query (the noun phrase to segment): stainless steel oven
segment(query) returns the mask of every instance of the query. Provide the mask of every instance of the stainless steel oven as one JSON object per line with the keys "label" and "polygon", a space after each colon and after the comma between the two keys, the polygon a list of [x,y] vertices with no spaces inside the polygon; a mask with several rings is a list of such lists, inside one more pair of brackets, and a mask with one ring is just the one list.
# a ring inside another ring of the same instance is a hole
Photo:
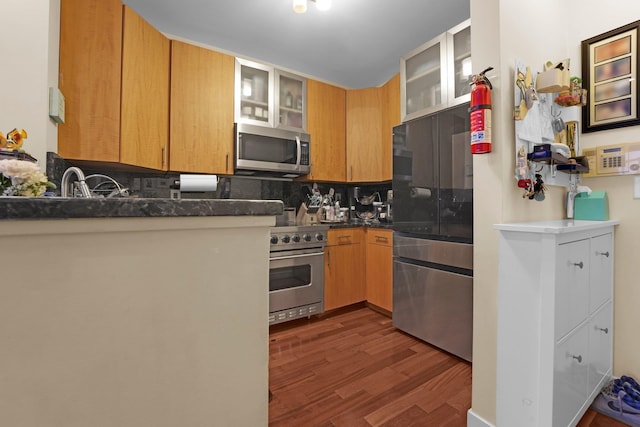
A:
{"label": "stainless steel oven", "polygon": [[289,226],[272,228],[271,233],[269,281],[269,324],[275,324],[324,312],[324,250],[328,226]]}

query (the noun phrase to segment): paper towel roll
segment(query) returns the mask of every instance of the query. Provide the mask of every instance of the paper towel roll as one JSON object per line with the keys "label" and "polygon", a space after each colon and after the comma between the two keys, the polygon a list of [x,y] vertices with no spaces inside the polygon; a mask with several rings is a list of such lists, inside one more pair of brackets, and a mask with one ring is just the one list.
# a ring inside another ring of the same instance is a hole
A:
{"label": "paper towel roll", "polygon": [[410,192],[410,197],[415,198],[427,198],[431,197],[431,190],[427,188],[413,187]]}
{"label": "paper towel roll", "polygon": [[216,175],[201,175],[203,174],[188,175],[180,174],[180,192],[195,192],[216,191],[217,188],[218,178]]}

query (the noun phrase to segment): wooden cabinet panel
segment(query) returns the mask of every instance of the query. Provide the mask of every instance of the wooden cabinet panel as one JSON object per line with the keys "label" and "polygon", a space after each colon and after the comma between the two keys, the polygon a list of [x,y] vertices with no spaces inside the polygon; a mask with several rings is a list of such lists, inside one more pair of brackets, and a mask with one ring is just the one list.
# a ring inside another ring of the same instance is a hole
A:
{"label": "wooden cabinet panel", "polygon": [[367,243],[366,248],[366,298],[368,302],[384,309],[390,312],[392,311],[393,277],[393,249],[392,245],[393,233],[391,230],[371,229],[366,230],[366,239]]}
{"label": "wooden cabinet panel", "polygon": [[168,39],[144,20],[126,5],[124,11],[122,61],[122,79],[120,151],[120,162],[155,169],[168,170],[169,94],[170,44]]}
{"label": "wooden cabinet panel", "polygon": [[122,18],[123,10],[121,0],[62,0],[60,4],[60,38],[59,87],[65,98],[65,124],[58,124],[58,152],[63,158],[118,162],[120,154],[120,109],[122,42]]}
{"label": "wooden cabinet panel", "polygon": [[350,244],[357,244],[361,242],[364,238],[363,228],[342,228],[340,229],[333,229],[329,230],[327,240],[327,246],[341,245]]}
{"label": "wooden cabinet panel", "polygon": [[311,180],[344,182],[346,177],[346,90],[341,88],[313,80],[307,80],[307,87],[308,131],[311,136],[311,173],[306,178]]}
{"label": "wooden cabinet panel", "polygon": [[367,88],[347,91],[346,103],[347,107],[347,135],[346,139],[347,153],[347,182],[379,182],[382,175],[382,132],[381,119],[382,91],[378,88]]}
{"label": "wooden cabinet panel", "polygon": [[325,249],[325,310],[330,310],[363,301],[366,299],[364,259],[363,241],[364,229],[352,229],[328,230],[328,244]]}
{"label": "wooden cabinet panel", "polygon": [[382,170],[381,181],[387,181],[392,179],[392,131],[393,127],[401,124],[400,107],[400,75],[396,74],[383,86],[382,123]]}
{"label": "wooden cabinet panel", "polygon": [[151,26],[132,10],[117,0],[61,0],[60,74],[59,84],[66,101],[66,123],[59,125],[58,153],[65,158],[77,160],[117,162],[154,169],[167,169],[169,102],[169,40]]}
{"label": "wooden cabinet panel", "polygon": [[228,174],[233,173],[233,156],[234,84],[234,57],[196,46],[177,41],[172,41],[171,59],[170,152],[170,167],[171,171],[186,172]]}

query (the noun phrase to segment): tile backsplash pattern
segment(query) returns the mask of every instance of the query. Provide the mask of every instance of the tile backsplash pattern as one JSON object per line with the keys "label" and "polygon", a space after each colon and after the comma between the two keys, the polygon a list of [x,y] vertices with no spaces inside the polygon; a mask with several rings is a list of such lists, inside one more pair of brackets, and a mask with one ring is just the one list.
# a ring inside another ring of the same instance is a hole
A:
{"label": "tile backsplash pattern", "polygon": [[[196,198],[201,199],[224,198],[252,200],[282,200],[286,207],[299,208],[302,202],[306,202],[313,186],[313,182],[286,181],[228,176],[220,176],[216,192],[190,193],[182,193],[181,198]],[[56,184],[56,194],[60,195],[60,181],[65,170],[71,166],[79,166],[87,176],[94,174],[104,174],[114,179],[122,186],[129,189],[130,197],[153,198],[171,198],[171,185],[180,178],[178,173],[135,172],[110,169],[108,164],[98,167],[99,163],[93,163],[89,166],[78,163],[68,161],[50,151],[47,155],[47,172],[48,179]],[[354,185],[350,185],[338,183],[318,183],[318,188],[321,194],[327,194],[332,187],[341,206],[350,206],[349,196]],[[363,184],[358,186],[362,195],[372,194],[379,192],[384,203],[387,192],[391,187],[391,182],[378,184]],[[90,188],[97,183],[90,180],[88,184]]]}

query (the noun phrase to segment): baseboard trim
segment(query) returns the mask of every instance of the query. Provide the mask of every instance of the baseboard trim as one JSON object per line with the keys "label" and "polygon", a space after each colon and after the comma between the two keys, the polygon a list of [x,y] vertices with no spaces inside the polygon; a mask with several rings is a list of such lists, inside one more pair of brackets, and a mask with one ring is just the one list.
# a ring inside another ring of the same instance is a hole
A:
{"label": "baseboard trim", "polygon": [[467,427],[495,427],[494,425],[485,420],[481,417],[474,413],[472,409],[469,409],[467,413]]}

